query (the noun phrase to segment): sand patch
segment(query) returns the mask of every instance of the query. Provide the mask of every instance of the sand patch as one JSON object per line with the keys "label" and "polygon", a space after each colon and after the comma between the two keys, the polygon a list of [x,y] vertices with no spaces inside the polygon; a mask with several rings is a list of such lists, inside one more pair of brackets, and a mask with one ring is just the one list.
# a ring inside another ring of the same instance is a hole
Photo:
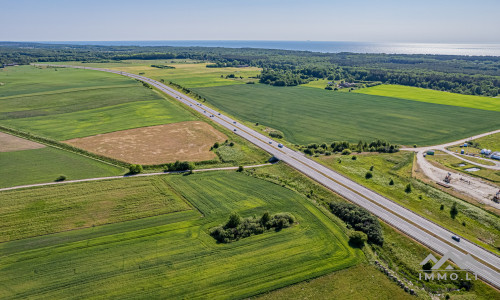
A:
{"label": "sand patch", "polygon": [[0,132],[0,152],[10,152],[15,151],[35,149],[43,148],[46,146],[41,144],[34,142],[21,138],[8,134]]}

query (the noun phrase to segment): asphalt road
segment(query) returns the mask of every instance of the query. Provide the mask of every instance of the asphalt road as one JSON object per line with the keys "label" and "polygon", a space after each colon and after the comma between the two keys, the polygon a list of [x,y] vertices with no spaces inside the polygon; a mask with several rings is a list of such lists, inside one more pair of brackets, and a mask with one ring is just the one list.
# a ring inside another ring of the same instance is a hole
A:
{"label": "asphalt road", "polygon": [[114,70],[97,68],[63,65],[54,65],[52,66],[79,68],[114,73],[140,80],[153,86],[232,131],[308,176],[349,200],[365,208],[384,221],[423,244],[441,254],[449,253],[453,256],[464,258],[467,252],[474,258],[466,263],[468,269],[495,287],[500,288],[500,257],[471,242],[461,238],[460,242],[453,241],[451,237],[455,234],[365,187],[308,158],[303,154],[285,147],[279,148],[277,142],[255,131],[185,95],[157,81],[138,75]]}

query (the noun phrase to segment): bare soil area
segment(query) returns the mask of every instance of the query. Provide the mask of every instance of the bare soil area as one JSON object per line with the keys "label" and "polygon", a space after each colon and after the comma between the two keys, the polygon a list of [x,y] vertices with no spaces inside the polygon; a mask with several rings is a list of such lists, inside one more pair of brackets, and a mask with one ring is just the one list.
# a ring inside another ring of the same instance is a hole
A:
{"label": "bare soil area", "polygon": [[225,135],[206,123],[201,121],[187,121],[177,123],[132,129],[103,134],[87,137],[68,140],[64,143],[98,154],[130,163],[146,165],[151,165],[178,161],[201,161],[214,159],[218,156],[209,150],[215,142],[224,142],[227,138]]}
{"label": "bare soil area", "polygon": [[21,138],[8,134],[0,132],[0,152],[9,152],[22,150],[26,150],[43,148],[46,146],[41,144],[34,142]]}

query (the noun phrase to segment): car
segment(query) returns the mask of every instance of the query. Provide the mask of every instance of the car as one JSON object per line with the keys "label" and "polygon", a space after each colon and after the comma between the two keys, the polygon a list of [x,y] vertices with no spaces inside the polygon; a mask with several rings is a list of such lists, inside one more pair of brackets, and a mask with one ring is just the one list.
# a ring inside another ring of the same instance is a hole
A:
{"label": "car", "polygon": [[272,144],[272,141],[269,141],[269,144]]}
{"label": "car", "polygon": [[238,129],[234,129],[235,133],[237,130]]}
{"label": "car", "polygon": [[233,121],[233,124],[236,124],[236,121]]}
{"label": "car", "polygon": [[452,239],[458,242],[460,242],[460,237],[454,235],[453,234]]}
{"label": "car", "polygon": [[218,115],[221,115],[219,112]]}
{"label": "car", "polygon": [[283,144],[279,143],[278,146],[279,148],[283,148]]}
{"label": "car", "polygon": [[206,113],[205,109],[204,112],[205,113]]}

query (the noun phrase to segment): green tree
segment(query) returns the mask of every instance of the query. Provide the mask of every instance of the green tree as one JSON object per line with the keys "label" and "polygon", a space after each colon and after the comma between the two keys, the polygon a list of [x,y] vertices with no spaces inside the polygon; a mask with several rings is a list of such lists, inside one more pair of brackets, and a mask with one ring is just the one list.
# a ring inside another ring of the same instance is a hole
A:
{"label": "green tree", "polygon": [[241,217],[235,212],[232,212],[230,216],[228,222],[226,223],[226,227],[229,228],[236,228],[239,224],[240,226],[241,221]]}
{"label": "green tree", "polygon": [[143,169],[142,165],[138,164],[131,164],[129,167],[129,173],[132,174],[137,174],[142,172],[143,170]]}
{"label": "green tree", "polygon": [[423,269],[425,273],[426,272],[430,273],[433,265],[432,264],[429,260],[428,262],[426,262],[422,267],[422,271]]}
{"label": "green tree", "polygon": [[362,248],[367,240],[368,240],[367,236],[364,232],[358,231],[354,231],[349,234],[349,243],[354,246],[357,247]]}
{"label": "green tree", "polygon": [[239,166],[237,170],[237,172],[242,172],[244,170],[243,166]]}
{"label": "green tree", "polygon": [[455,219],[458,213],[458,209],[455,201],[452,206],[450,210],[450,215],[452,219]]}
{"label": "green tree", "polygon": [[392,178],[391,177],[391,181],[390,179],[389,185],[394,185],[394,182]]}
{"label": "green tree", "polygon": [[369,179],[373,177],[372,173],[368,171],[367,173],[366,171],[365,178],[365,179]]}
{"label": "green tree", "polygon": [[412,188],[410,183],[408,183],[405,188],[405,192],[407,193],[411,193],[412,192]]}

